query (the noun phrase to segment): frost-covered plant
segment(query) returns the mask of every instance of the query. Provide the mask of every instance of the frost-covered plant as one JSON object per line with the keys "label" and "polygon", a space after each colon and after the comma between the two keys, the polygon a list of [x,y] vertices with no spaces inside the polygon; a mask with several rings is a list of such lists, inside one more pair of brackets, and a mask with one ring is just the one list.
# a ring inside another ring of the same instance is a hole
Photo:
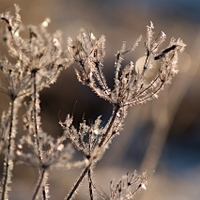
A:
{"label": "frost-covered plant", "polygon": [[[73,119],[68,116],[62,126],[63,126],[68,138],[74,143],[78,150],[82,151],[88,161],[88,163],[77,182],[72,189],[67,198],[70,199],[73,195],[80,183],[87,174],[90,181],[92,169],[98,160],[100,160],[103,154],[114,137],[120,133],[123,127],[124,120],[127,115],[127,111],[130,106],[147,103],[146,102],[158,97],[158,94],[165,85],[171,82],[171,80],[177,72],[178,55],[184,51],[185,45],[181,39],[176,40],[172,38],[168,47],[160,51],[159,48],[166,39],[166,35],[162,31],[154,40],[153,23],[151,22],[147,29],[145,44],[146,56],[141,72],[137,69],[132,61],[126,66],[122,68],[122,63],[124,56],[134,51],[138,44],[142,39],[141,35],[136,41],[135,44],[128,48],[126,47],[126,43],[123,43],[121,50],[117,52],[114,66],[115,70],[114,77],[114,88],[109,88],[102,70],[103,66],[103,59],[105,55],[105,37],[101,36],[98,40],[92,33],[85,30],[81,30],[80,34],[74,41],[71,37],[68,40],[69,51],[72,57],[80,66],[80,68],[76,70],[77,77],[80,82],[89,87],[101,98],[109,102],[113,108],[112,114],[106,125],[103,128],[100,124],[100,116],[92,126],[88,127],[84,122],[77,131],[71,124]],[[147,80],[148,76],[159,63],[159,66],[151,81]],[[88,138],[89,145],[85,142],[84,137]],[[90,190],[90,196],[92,196],[92,190]]]}
{"label": "frost-covered plant", "polygon": [[[127,111],[130,106],[141,104],[158,97],[158,94],[165,85],[169,83],[177,71],[178,55],[183,52],[185,45],[181,39],[176,40],[172,38],[168,47],[159,50],[161,45],[166,40],[166,36],[162,31],[154,40],[153,23],[147,26],[147,32],[145,42],[146,56],[142,70],[137,69],[132,61],[127,66],[123,66],[123,60],[126,55],[134,51],[142,39],[141,35],[129,49],[124,42],[120,50],[117,52],[114,65],[114,87],[109,89],[103,71],[103,61],[105,54],[105,35],[97,39],[94,34],[85,30],[81,30],[80,35],[74,40],[69,37],[67,50],[62,50],[62,41],[61,32],[57,31],[51,34],[46,31],[50,20],[46,19],[43,23],[38,26],[29,25],[27,28],[29,33],[29,37],[25,39],[20,36],[23,27],[19,13],[19,7],[15,5],[15,14],[14,16],[9,13],[1,14],[1,20],[5,25],[5,29],[3,33],[3,40],[7,47],[9,57],[0,57],[0,91],[9,97],[10,103],[8,111],[2,114],[0,130],[0,151],[5,155],[3,177],[1,184],[1,200],[9,199],[8,192],[10,189],[14,160],[36,167],[39,172],[38,182],[32,197],[33,200],[38,198],[49,199],[48,177],[49,169],[60,168],[69,169],[76,166],[84,167],[77,181],[72,188],[65,199],[71,199],[76,193],[84,178],[88,177],[89,198],[93,200],[98,192],[103,199],[131,199],[139,189],[146,188],[148,174],[139,175],[135,172],[130,175],[123,176],[115,186],[111,181],[110,188],[110,195],[101,194],[96,189],[93,177],[93,169],[98,161],[100,160],[114,137],[120,134],[124,124],[124,120],[127,115]],[[59,122],[64,130],[63,135],[56,139],[43,131],[40,114],[40,92],[43,88],[48,87],[55,82],[60,73],[70,65],[73,61],[77,62],[80,66],[75,72],[79,81],[90,88],[101,98],[109,102],[112,106],[113,110],[109,120],[103,127],[100,115],[93,124],[87,125],[85,118],[79,125],[79,129],[73,126],[73,116],[67,115],[65,122]],[[29,96],[31,100],[26,105],[26,112],[23,117],[24,127],[26,132],[17,142],[16,137],[18,133],[17,126],[18,110],[25,96]],[[65,141],[68,140],[84,155],[84,160],[79,162],[69,163],[73,153],[72,146]],[[155,73],[149,81],[148,77],[156,67]]]}
{"label": "frost-covered plant", "polygon": [[[25,96],[31,96],[32,100],[30,103],[29,113],[31,118],[30,128],[32,132],[28,132],[34,136],[37,149],[37,155],[40,159],[42,156],[42,152],[40,149],[40,144],[39,140],[40,136],[40,119],[39,115],[40,111],[39,100],[39,93],[44,87],[48,87],[55,82],[62,69],[64,69],[69,66],[71,62],[66,51],[62,50],[61,43],[62,43],[61,32],[58,31],[53,34],[48,33],[46,29],[50,21],[47,18],[42,24],[37,27],[32,25],[28,26],[29,38],[25,39],[20,36],[20,32],[23,30],[23,26],[21,22],[21,18],[19,14],[19,7],[15,4],[15,17],[9,12],[0,15],[1,21],[5,23],[5,29],[2,34],[4,43],[7,46],[9,57],[1,57],[0,62],[0,72],[1,74],[0,91],[8,96],[10,100],[10,105],[8,111],[3,113],[1,121],[0,133],[1,141],[1,150],[4,149],[5,156],[3,177],[1,189],[1,199],[8,199],[8,191],[10,190],[9,186],[11,182],[13,163],[13,159],[15,151],[15,139],[17,132],[17,113],[22,101]],[[15,61],[15,63],[11,62],[10,60]]]}
{"label": "frost-covered plant", "polygon": [[133,198],[134,195],[141,189],[147,190],[146,189],[146,187],[148,175],[147,176],[146,172],[139,176],[135,170],[133,173],[129,175],[128,173],[121,178],[116,185],[115,185],[113,181],[110,182],[110,198],[107,199],[116,200],[122,199],[124,200]]}

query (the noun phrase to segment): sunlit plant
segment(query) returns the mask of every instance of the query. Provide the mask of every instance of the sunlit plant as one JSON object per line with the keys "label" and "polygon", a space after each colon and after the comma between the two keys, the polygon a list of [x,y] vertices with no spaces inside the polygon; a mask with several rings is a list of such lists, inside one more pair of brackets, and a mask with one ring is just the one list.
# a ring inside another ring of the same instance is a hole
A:
{"label": "sunlit plant", "polygon": [[[110,194],[106,195],[98,192],[93,178],[94,168],[109,147],[113,138],[121,133],[124,124],[124,120],[127,116],[129,107],[145,103],[150,100],[157,98],[159,93],[171,80],[178,71],[177,66],[180,53],[184,51],[185,45],[181,39],[176,40],[172,38],[169,44],[166,48],[159,50],[166,38],[166,34],[162,32],[154,39],[154,27],[152,21],[147,28],[145,43],[146,54],[142,68],[138,69],[132,61],[126,66],[123,65],[124,57],[128,54],[133,52],[142,40],[142,36],[139,37],[134,44],[127,48],[125,41],[121,48],[116,54],[114,65],[114,88],[109,87],[103,72],[103,61],[105,54],[105,36],[96,38],[93,33],[81,28],[80,34],[74,39],[69,36],[68,41],[67,49],[63,51],[62,44],[62,35],[60,31],[50,34],[47,29],[51,19],[47,19],[38,26],[30,25],[27,28],[29,34],[29,38],[22,38],[20,34],[24,27],[19,14],[19,6],[15,5],[15,16],[8,12],[0,15],[1,20],[5,27],[2,36],[2,40],[6,46],[8,51],[9,57],[1,55],[0,62],[0,91],[8,97],[9,101],[9,106],[8,110],[2,113],[0,128],[0,151],[4,156],[4,167],[1,184],[1,200],[9,199],[9,192],[12,187],[12,173],[15,161],[22,164],[27,164],[38,169],[39,175],[35,190],[32,196],[32,200],[39,199],[50,199],[49,190],[48,177],[50,169],[70,169],[74,167],[82,167],[83,169],[74,185],[64,199],[72,199],[75,195],[84,178],[88,177],[89,198],[94,200],[98,194],[102,199],[121,200],[132,198],[139,189],[146,189],[148,175],[145,173],[139,176],[135,170],[132,174],[127,174],[120,179],[118,183],[110,182]],[[67,115],[65,121],[58,121],[63,129],[63,135],[55,139],[47,133],[43,131],[40,113],[40,93],[44,88],[49,87],[55,82],[62,71],[71,65],[75,61],[79,66],[75,70],[78,80],[83,84],[87,86],[99,97],[110,103],[112,107],[112,114],[104,126],[100,115],[92,124],[88,125],[85,119],[79,124],[79,128],[75,128],[73,124],[73,116]],[[18,132],[17,126],[18,122],[18,111],[23,102],[26,109],[23,119],[25,132],[20,139],[15,139]],[[84,159],[76,162],[71,161],[74,151],[73,146],[84,155]],[[30,101],[25,104],[23,99],[30,96]],[[66,141],[70,140],[71,144]],[[152,77],[152,69],[154,73]]]}

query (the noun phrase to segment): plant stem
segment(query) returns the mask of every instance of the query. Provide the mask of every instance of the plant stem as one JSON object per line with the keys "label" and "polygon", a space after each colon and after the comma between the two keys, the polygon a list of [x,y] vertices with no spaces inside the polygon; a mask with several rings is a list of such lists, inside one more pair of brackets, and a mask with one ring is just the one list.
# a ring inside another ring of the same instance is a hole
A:
{"label": "plant stem", "polygon": [[89,188],[90,200],[93,200],[93,196],[92,183],[91,171],[91,167],[88,171],[88,176]]}
{"label": "plant stem", "polygon": [[34,119],[33,117],[34,123],[35,135],[36,135],[35,139],[37,148],[38,150],[38,156],[41,163],[42,159],[42,153],[40,147],[39,140],[38,125],[37,120],[38,116],[37,111],[37,106],[38,102],[37,101],[39,97],[37,99],[37,95],[39,95],[37,90],[36,77],[36,72],[32,72],[33,78],[33,111]]}
{"label": "plant stem", "polygon": [[[38,153],[38,157],[40,161],[41,165],[42,163],[42,150],[39,139],[39,130],[40,122],[38,120],[39,118],[37,109],[41,110],[40,109],[39,102],[39,89],[38,91],[37,86],[36,77],[37,69],[36,69],[32,71],[33,83],[33,117],[35,133],[35,142],[37,147]],[[42,188],[42,192],[43,200],[46,200],[47,198],[47,194],[45,188],[45,182]],[[44,175],[44,168],[41,172],[41,169],[39,169],[39,173],[43,174],[42,175],[41,179],[41,183],[39,184],[42,184],[43,177]],[[36,189],[36,192],[38,192],[41,185],[37,185],[40,187]]]}
{"label": "plant stem", "polygon": [[[39,191],[39,190],[41,187],[42,183],[44,179],[44,177],[46,170],[44,169],[42,170],[40,170],[40,175],[37,186],[36,187],[35,193],[34,194],[32,198],[32,200],[35,200]],[[44,198],[44,195],[43,196]]]}
{"label": "plant stem", "polygon": [[98,147],[102,147],[104,144],[105,140],[106,140],[109,133],[113,125],[117,115],[118,110],[119,112],[120,107],[114,107],[114,109],[113,113],[112,118],[108,127],[104,135],[103,136],[103,137],[100,143],[99,143]]}
{"label": "plant stem", "polygon": [[83,179],[86,175],[88,171],[89,170],[91,165],[93,164],[91,163],[87,166],[86,167],[79,178],[74,186],[67,197],[66,200],[70,200],[73,195],[79,186]]}
{"label": "plant stem", "polygon": [[5,156],[4,167],[3,180],[2,189],[1,200],[7,199],[8,197],[8,185],[11,181],[13,166],[13,161],[9,158],[11,154],[13,156],[14,148],[12,144],[14,137],[13,128],[14,110],[14,104],[15,100],[13,100],[11,101],[10,112],[10,119],[9,130],[8,137],[7,152]]}

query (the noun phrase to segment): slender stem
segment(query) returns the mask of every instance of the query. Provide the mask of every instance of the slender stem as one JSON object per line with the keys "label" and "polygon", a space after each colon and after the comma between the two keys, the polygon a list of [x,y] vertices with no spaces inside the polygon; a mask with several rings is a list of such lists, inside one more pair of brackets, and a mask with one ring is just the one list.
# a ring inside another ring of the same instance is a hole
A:
{"label": "slender stem", "polygon": [[[37,69],[36,69],[32,71],[33,83],[33,118],[34,122],[35,136],[35,140],[38,152],[38,157],[40,161],[41,165],[42,163],[42,150],[40,146],[39,135],[39,127],[40,125],[37,120],[39,116],[38,115],[37,109],[39,109],[38,101],[39,97],[38,98],[39,93],[39,89],[38,91],[37,86],[36,77]],[[43,200],[46,200],[47,198],[47,194],[45,188],[45,183],[42,188],[42,192]],[[39,170],[39,173],[44,174],[44,170]],[[42,185],[40,185],[39,186],[38,191],[41,186]],[[42,184],[43,176],[41,182],[42,183],[39,183]],[[37,189],[36,191],[38,192]]]}
{"label": "slender stem", "polygon": [[93,196],[92,183],[91,171],[91,167],[88,171],[88,175],[89,189],[90,199],[93,200]]}
{"label": "slender stem", "polygon": [[118,110],[119,112],[120,107],[116,107],[115,106],[114,111],[112,118],[108,127],[104,135],[103,136],[102,140],[101,141],[98,146],[101,147],[104,145],[105,140],[106,140],[109,133],[111,129],[112,128],[117,115]]}
{"label": "slender stem", "polygon": [[7,150],[7,154],[5,156],[5,163],[3,180],[2,189],[1,200],[7,199],[8,187],[9,182],[12,182],[8,180],[11,179],[13,166],[13,161],[8,157],[11,155],[13,155],[14,149],[13,150],[12,140],[14,139],[13,132],[13,128],[14,110],[14,104],[15,100],[13,100],[11,101],[10,114],[10,121],[9,130],[8,139]]}
{"label": "slender stem", "polygon": [[36,76],[36,72],[32,72],[33,78],[33,111],[34,119],[33,117],[34,122],[34,126],[36,138],[35,141],[36,139],[36,143],[38,151],[39,160],[42,161],[42,153],[40,148],[39,139],[38,127],[37,118],[38,117],[37,110],[37,97],[38,93],[37,95],[38,90],[37,92]]}
{"label": "slender stem", "polygon": [[67,197],[66,200],[70,200],[73,195],[79,186],[82,181],[86,175],[88,171],[89,170],[91,165],[93,164],[91,163],[87,166],[86,167],[79,178],[74,186]]}
{"label": "slender stem", "polygon": [[[44,169],[40,171],[40,175],[37,186],[36,185],[36,189],[32,198],[32,200],[35,200],[39,191],[39,190],[41,187],[42,183],[44,179],[44,177],[46,170]],[[44,189],[43,190],[44,192]],[[44,195],[43,196],[44,198]]]}

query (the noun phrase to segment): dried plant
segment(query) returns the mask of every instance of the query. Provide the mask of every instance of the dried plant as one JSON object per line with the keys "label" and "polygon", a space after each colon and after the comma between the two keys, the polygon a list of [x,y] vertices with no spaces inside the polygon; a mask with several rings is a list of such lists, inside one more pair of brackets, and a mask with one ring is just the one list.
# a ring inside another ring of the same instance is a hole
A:
{"label": "dried plant", "polygon": [[[1,190],[1,200],[9,199],[8,192],[10,188],[14,159],[20,163],[25,163],[38,169],[39,173],[38,182],[34,193],[31,199],[49,199],[48,177],[49,169],[59,168],[60,169],[69,169],[73,167],[84,167],[77,181],[67,195],[65,199],[72,199],[75,195],[84,178],[88,176],[88,181],[89,195],[90,199],[95,199],[97,194],[93,176],[93,170],[96,164],[102,157],[114,137],[120,134],[123,128],[124,120],[127,115],[128,108],[134,105],[141,104],[158,97],[158,94],[165,85],[171,82],[171,80],[177,72],[178,54],[183,52],[185,45],[181,39],[176,40],[172,38],[168,47],[159,50],[161,45],[166,40],[166,35],[162,32],[154,39],[153,25],[152,21],[148,27],[145,42],[146,57],[143,66],[142,70],[135,67],[134,63],[131,61],[127,66],[123,66],[124,57],[135,50],[142,38],[141,35],[133,45],[127,48],[125,41],[120,50],[117,52],[114,65],[114,88],[109,88],[103,72],[103,61],[105,54],[105,36],[101,36],[98,40],[91,32],[82,29],[79,36],[75,40],[68,38],[68,49],[63,51],[61,32],[57,31],[53,34],[47,33],[47,28],[50,20],[46,19],[40,26],[28,25],[29,38],[25,39],[20,36],[20,32],[24,28],[21,22],[21,18],[19,14],[19,7],[15,4],[15,16],[7,13],[1,15],[1,20],[5,25],[3,40],[7,47],[9,55],[9,59],[5,57],[0,59],[0,70],[1,74],[0,91],[8,96],[10,100],[10,106],[8,111],[2,114],[0,132],[1,141],[0,148],[5,157],[4,164],[4,169]],[[102,125],[101,116],[96,119],[93,124],[88,125],[85,119],[79,124],[79,128],[73,127],[73,116],[67,115],[65,122],[59,122],[64,131],[62,136],[56,139],[43,131],[40,114],[40,92],[43,88],[48,87],[55,82],[60,73],[70,65],[73,61],[77,62],[80,67],[75,70],[78,80],[83,84],[87,86],[101,98],[109,102],[113,108],[112,114],[105,126]],[[104,199],[131,199],[139,189],[146,189],[147,179],[147,173],[140,176],[135,172],[133,174],[124,176],[120,180],[115,186],[111,181],[110,188],[110,195],[99,195]],[[16,141],[18,110],[26,95],[32,98],[26,105],[26,112],[23,117],[24,126],[26,133],[17,141]],[[77,150],[83,153],[85,160],[77,162],[69,163],[74,151],[70,144],[66,143],[69,139]],[[155,68],[155,74],[149,78]]]}
{"label": "dried plant", "polygon": [[124,200],[133,198],[133,197],[136,193],[137,192],[142,189],[146,190],[147,180],[148,177],[146,173],[144,173],[140,176],[138,175],[136,171],[134,171],[130,176],[128,173],[121,178],[115,186],[112,180],[110,183],[110,198],[108,199],[115,200]]}
{"label": "dried plant", "polygon": [[[13,160],[15,149],[15,139],[17,132],[17,113],[22,101],[25,96],[31,96],[32,100],[30,103],[29,113],[30,117],[29,134],[34,135],[37,146],[38,156],[40,158],[42,157],[40,147],[41,145],[39,141],[40,135],[42,133],[40,129],[40,119],[39,115],[40,111],[39,100],[39,92],[45,87],[49,87],[49,85],[55,82],[62,69],[64,69],[70,65],[71,61],[68,56],[67,51],[63,51],[61,45],[61,33],[57,32],[51,35],[47,31],[47,27],[49,23],[49,19],[47,19],[38,27],[31,25],[28,28],[30,38],[24,39],[19,35],[23,27],[19,13],[19,7],[15,4],[15,17],[8,12],[4,14],[1,14],[1,21],[5,22],[6,26],[3,35],[3,40],[8,50],[9,58],[1,58],[0,63],[0,68],[2,76],[2,80],[0,83],[0,91],[8,96],[10,100],[10,106],[8,112],[3,112],[0,131],[2,144],[0,149],[4,145],[5,156],[3,177],[1,191],[1,199],[8,199],[8,191],[10,190],[9,186],[11,181],[13,166]],[[14,64],[8,59],[16,61]]]}
{"label": "dried plant", "polygon": [[[103,66],[103,59],[105,55],[105,37],[101,36],[98,40],[92,33],[85,30],[81,30],[80,35],[73,41],[70,37],[68,40],[69,51],[72,57],[80,66],[80,67],[76,72],[78,80],[83,84],[89,87],[101,98],[110,102],[113,107],[113,112],[106,126],[97,128],[86,133],[92,135],[87,138],[94,138],[96,134],[96,139],[92,139],[95,143],[95,148],[92,146],[89,157],[87,154],[88,163],[77,182],[74,186],[66,199],[70,199],[73,195],[80,183],[86,175],[91,173],[91,169],[96,162],[101,159],[103,154],[114,137],[120,133],[123,127],[123,123],[127,113],[127,109],[131,106],[139,104],[143,104],[150,100],[158,97],[158,93],[163,89],[164,85],[170,83],[172,78],[177,72],[178,54],[184,51],[185,45],[181,39],[176,40],[172,38],[168,47],[160,51],[159,48],[166,39],[166,35],[162,32],[154,39],[153,24],[151,21],[150,26],[147,26],[147,31],[145,43],[146,55],[145,61],[141,72],[135,67],[133,61],[122,69],[122,63],[124,56],[134,51],[141,39],[141,35],[130,48],[127,48],[125,43],[123,43],[121,50],[117,52],[114,65],[115,69],[114,78],[114,89],[109,88],[102,70]],[[72,120],[68,116],[63,126],[70,140],[74,143],[76,147],[85,154],[82,147],[86,145],[81,138],[82,132],[76,130],[72,132],[71,125]],[[159,66],[156,73],[151,81],[147,80],[148,76],[158,63],[159,61]]]}

